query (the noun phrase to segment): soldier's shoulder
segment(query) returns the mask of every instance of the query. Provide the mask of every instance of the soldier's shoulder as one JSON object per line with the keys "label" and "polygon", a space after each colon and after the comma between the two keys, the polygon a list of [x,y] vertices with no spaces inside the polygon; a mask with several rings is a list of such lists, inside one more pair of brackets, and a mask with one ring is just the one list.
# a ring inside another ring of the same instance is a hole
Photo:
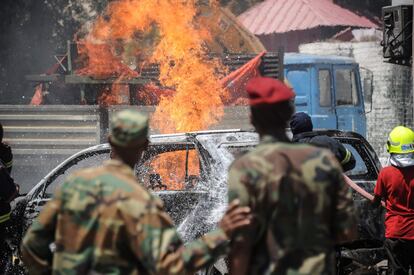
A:
{"label": "soldier's shoulder", "polygon": [[278,158],[288,156],[293,157],[299,160],[301,159],[305,159],[318,157],[329,153],[328,151],[308,144],[297,143],[283,142],[278,142],[276,143],[266,144],[258,146],[258,147],[251,151],[251,157],[263,157],[269,160],[273,158]]}
{"label": "soldier's shoulder", "polygon": [[105,170],[98,166],[96,167],[92,167],[84,168],[77,170],[73,172],[67,177],[66,182],[70,182],[78,180],[85,180],[85,181],[94,179],[95,178],[100,175],[104,174]]}
{"label": "soldier's shoulder", "polygon": [[79,170],[69,176],[62,187],[63,194],[77,194],[80,196],[68,196],[71,197],[100,197],[100,201],[105,201],[108,206],[115,204],[120,211],[131,216],[139,216],[151,209],[162,209],[163,205],[160,199],[152,194],[131,175],[119,172],[114,172],[113,169],[108,169],[104,166],[88,168]]}
{"label": "soldier's shoulder", "polygon": [[271,143],[259,144],[254,148],[239,157],[235,161],[235,163],[240,163],[249,162],[260,159],[276,157],[277,158],[281,152],[286,152],[286,150],[291,150],[301,152],[312,150],[314,148],[305,144],[286,143],[279,142],[275,143]]}
{"label": "soldier's shoulder", "polygon": [[106,194],[110,195],[113,193],[121,193],[125,196],[130,197],[134,197],[138,199],[147,200],[152,199],[152,196],[145,187],[142,186],[134,176],[113,169],[109,169],[105,166],[101,166],[97,167],[85,168],[75,172],[68,177],[66,181],[66,185],[70,185],[76,182],[87,185],[92,186],[104,186],[105,190],[107,190]]}
{"label": "soldier's shoulder", "polygon": [[270,162],[275,163],[282,159],[286,160],[286,158],[299,165],[307,162],[311,162],[314,164],[328,164],[336,162],[335,158],[329,150],[317,147],[308,144],[276,142],[278,143],[260,144],[255,148],[235,160],[232,165],[233,169],[245,167],[255,163],[260,163],[265,164]]}

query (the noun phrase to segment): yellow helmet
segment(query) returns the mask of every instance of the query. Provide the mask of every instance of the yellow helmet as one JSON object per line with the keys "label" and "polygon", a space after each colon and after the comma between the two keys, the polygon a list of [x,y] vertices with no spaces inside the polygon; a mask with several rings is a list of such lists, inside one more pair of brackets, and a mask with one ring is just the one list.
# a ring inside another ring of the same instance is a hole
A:
{"label": "yellow helmet", "polygon": [[401,154],[410,153],[414,152],[414,132],[410,129],[406,127],[402,126],[396,126],[390,133],[387,142],[387,151],[390,153],[394,153]]}

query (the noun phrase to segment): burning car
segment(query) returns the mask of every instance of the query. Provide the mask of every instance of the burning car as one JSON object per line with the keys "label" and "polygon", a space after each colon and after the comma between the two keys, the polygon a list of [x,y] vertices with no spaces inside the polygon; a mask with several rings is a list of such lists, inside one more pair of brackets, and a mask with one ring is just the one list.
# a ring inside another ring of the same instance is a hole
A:
{"label": "burning car", "polygon": [[[235,157],[248,151],[258,143],[258,133],[236,130],[197,132],[182,134],[156,135],[150,137],[150,145],[140,161],[135,168],[136,175],[146,187],[156,194],[163,200],[166,211],[170,214],[184,241],[190,241],[213,229],[221,216],[227,204],[227,191],[226,181],[228,168]],[[15,228],[11,229],[15,237],[10,242],[13,253],[17,258],[19,244],[25,231],[39,213],[44,205],[67,176],[75,170],[98,165],[110,158],[110,145],[102,144],[84,150],[72,156],[60,164],[38,183],[33,188],[27,195],[18,199],[14,205],[13,218]],[[354,199],[360,218],[359,227],[360,239],[339,248],[341,253],[340,262],[341,269],[345,272],[351,271],[360,266],[370,268],[386,257],[381,248],[383,235],[382,210],[372,209],[364,199],[355,192]],[[378,173],[381,167],[378,158],[372,148],[363,137],[355,133],[336,131],[321,131],[314,134],[332,136],[344,144],[354,154],[356,161],[356,167],[347,173],[350,178],[367,191],[372,193]],[[227,274],[227,266],[222,259],[207,270],[207,274]]]}

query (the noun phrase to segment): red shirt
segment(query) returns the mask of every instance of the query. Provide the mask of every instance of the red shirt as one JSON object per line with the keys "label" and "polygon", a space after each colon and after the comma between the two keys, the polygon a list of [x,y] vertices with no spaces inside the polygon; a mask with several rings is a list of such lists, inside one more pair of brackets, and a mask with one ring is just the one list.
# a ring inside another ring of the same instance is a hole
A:
{"label": "red shirt", "polygon": [[385,218],[385,226],[386,230],[385,235],[386,238],[394,238],[414,240],[414,167],[400,168],[390,166],[382,169],[379,174],[374,192],[376,196],[379,196],[385,199],[387,212]]}

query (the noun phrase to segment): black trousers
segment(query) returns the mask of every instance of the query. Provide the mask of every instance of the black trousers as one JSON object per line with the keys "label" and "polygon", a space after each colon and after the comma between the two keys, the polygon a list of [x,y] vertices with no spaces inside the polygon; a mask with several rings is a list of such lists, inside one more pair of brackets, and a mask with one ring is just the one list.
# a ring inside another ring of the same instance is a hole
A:
{"label": "black trousers", "polygon": [[5,269],[6,271],[7,255],[8,250],[7,248],[7,244],[5,240],[7,238],[6,233],[7,235],[6,227],[4,224],[0,224],[0,270],[4,271]]}
{"label": "black trousers", "polygon": [[391,275],[392,274],[398,275],[403,274],[408,274],[410,267],[413,273],[414,271],[414,240],[394,239],[385,239],[384,246],[388,256],[388,264],[392,271]]}

